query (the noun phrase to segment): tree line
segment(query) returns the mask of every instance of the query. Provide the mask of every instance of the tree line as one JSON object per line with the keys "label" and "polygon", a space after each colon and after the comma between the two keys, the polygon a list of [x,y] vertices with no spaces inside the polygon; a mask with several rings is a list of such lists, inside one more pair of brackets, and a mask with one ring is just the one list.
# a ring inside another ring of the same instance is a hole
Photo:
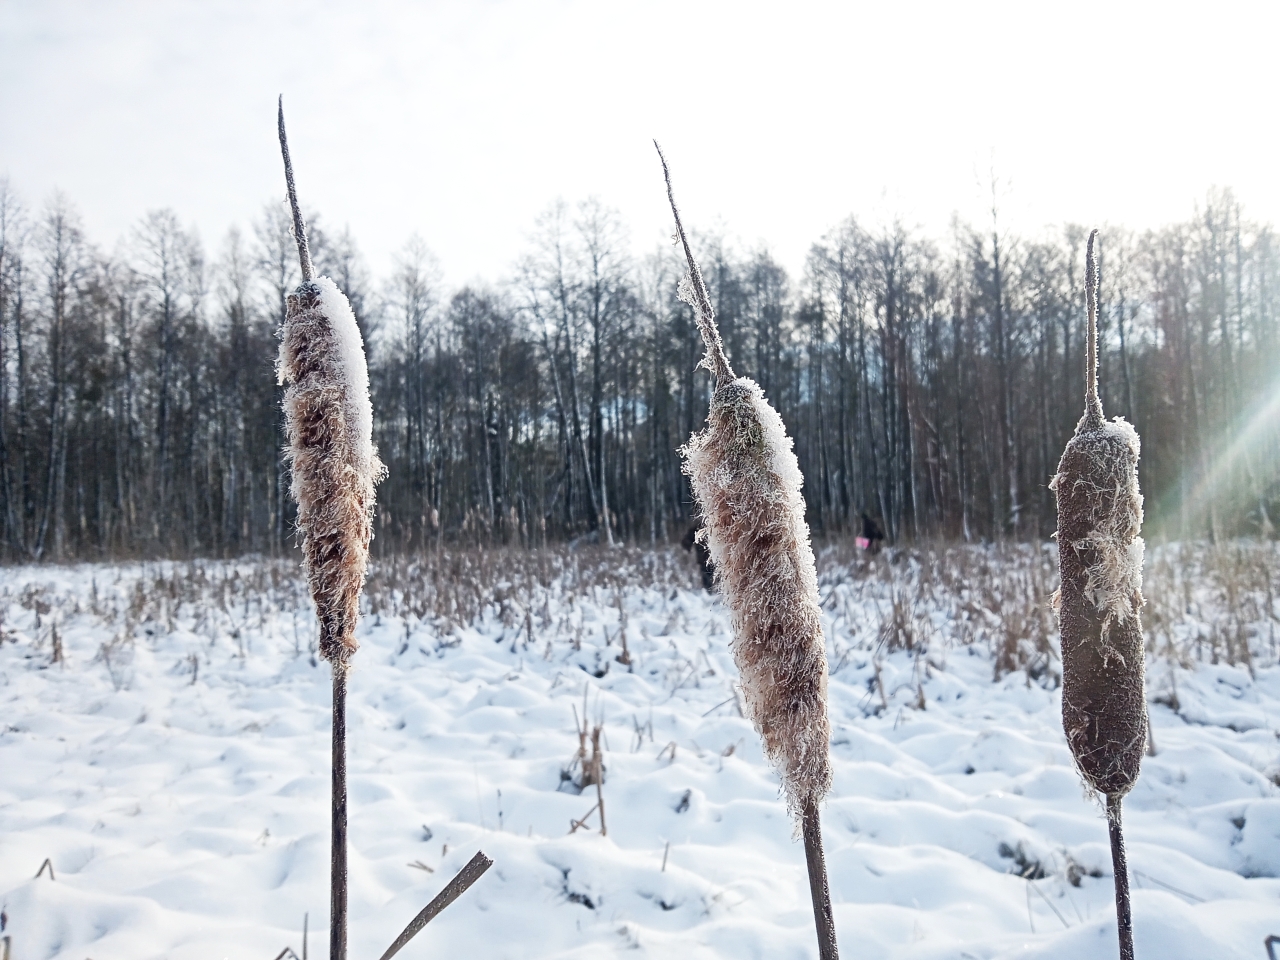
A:
{"label": "tree line", "polygon": [[[413,551],[450,543],[534,545],[586,538],[607,542],[679,541],[695,518],[678,448],[706,416],[709,385],[694,317],[675,294],[684,264],[674,247],[636,256],[618,213],[593,198],[572,207],[558,202],[536,221],[525,254],[495,282],[447,291],[432,253],[416,235],[403,246],[388,277],[374,279],[351,233],[310,216],[314,261],[348,295],[368,346],[376,441],[390,475],[380,488],[374,551]],[[10,560],[284,552],[293,542],[274,361],[287,293],[298,283],[295,249],[284,205],[268,205],[247,234],[233,228],[211,255],[171,209],[148,213],[110,254],[86,238],[74,204],[60,193],[32,207],[0,180],[0,556]],[[810,524],[819,537],[857,533],[864,514],[881,522],[890,541],[1044,539],[1055,531],[1055,504],[1047,483],[1081,410],[1084,381],[1084,226],[1068,225],[1030,238],[1005,229],[995,210],[986,224],[954,222],[945,236],[929,237],[898,222],[870,225],[849,216],[811,246],[802,274],[792,277],[765,248],[738,249],[720,235],[698,234],[695,245],[734,368],[759,382],[795,437]],[[1280,279],[1271,226],[1247,220],[1230,191],[1214,190],[1186,221],[1147,231],[1103,228],[1099,374],[1106,413],[1128,417],[1142,434],[1148,536],[1213,539],[1244,534],[1270,535],[1280,493],[1280,357],[1277,344]]]}

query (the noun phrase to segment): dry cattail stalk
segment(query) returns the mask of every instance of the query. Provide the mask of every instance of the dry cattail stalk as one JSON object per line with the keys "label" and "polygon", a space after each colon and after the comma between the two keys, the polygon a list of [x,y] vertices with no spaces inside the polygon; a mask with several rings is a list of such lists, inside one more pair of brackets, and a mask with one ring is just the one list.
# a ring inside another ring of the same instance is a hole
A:
{"label": "dry cattail stalk", "polygon": [[1141,445],[1135,429],[1121,418],[1105,421],[1097,389],[1097,262],[1094,250],[1097,230],[1088,240],[1086,287],[1088,310],[1086,409],[1065,449],[1051,486],[1057,495],[1060,589],[1055,598],[1062,636],[1063,683],[1062,704],[1064,730],[1076,764],[1087,785],[1106,796],[1115,878],[1121,958],[1131,960],[1133,952],[1129,889],[1121,825],[1121,801],[1137,780],[1147,738],[1144,684],[1145,652],[1140,615],[1144,544],[1139,535],[1144,513],[1136,474]]}
{"label": "dry cattail stalk", "polygon": [[[288,149],[281,96],[278,129],[302,277],[301,285],[288,297],[278,365],[279,382],[287,385],[283,402],[289,443],[285,455],[292,468],[291,492],[298,505],[298,529],[301,534],[305,569],[320,624],[320,652],[333,666],[331,781],[331,871],[330,960],[347,960],[347,789],[345,733],[347,671],[357,645],[354,635],[367,566],[377,483],[386,475],[372,442],[372,416],[364,345],[347,298],[328,277],[314,277]],[[446,888],[416,916],[382,956],[388,960],[485,872],[493,862],[479,851]]]}
{"label": "dry cattail stalk", "polygon": [[826,703],[827,669],[814,562],[801,491],[803,478],[782,420],[753,380],[736,377],[724,352],[707,289],[684,232],[663,157],[668,196],[690,270],[680,283],[679,296],[693,306],[707,351],[703,363],[716,377],[706,426],[684,447],[685,467],[703,516],[703,532],[732,621],[734,657],[740,672],[748,714],[763,739],[766,755],[779,771],[789,811],[799,820],[805,845],[821,958],[836,958],[837,952],[817,806],[831,788],[830,729]]}
{"label": "dry cattail stalk", "polygon": [[355,638],[359,598],[365,579],[375,500],[374,488],[385,472],[372,443],[372,415],[363,342],[347,299],[329,278],[314,278],[288,150],[281,97],[278,129],[303,281],[288,298],[278,365],[279,382],[287,385],[283,399],[288,445],[285,455],[292,469],[291,493],[298,505],[297,527],[302,538],[304,565],[320,626],[319,651],[333,666],[332,743],[330,959],[345,960],[347,908],[345,703],[347,666],[357,646]]}

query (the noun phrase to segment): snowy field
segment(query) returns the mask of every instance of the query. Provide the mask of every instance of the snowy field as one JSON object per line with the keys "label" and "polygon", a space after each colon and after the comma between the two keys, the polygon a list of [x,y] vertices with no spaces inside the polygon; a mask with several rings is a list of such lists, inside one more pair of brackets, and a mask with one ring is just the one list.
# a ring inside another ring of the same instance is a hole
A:
{"label": "snowy field", "polygon": [[[400,955],[478,959],[554,957],[807,958],[817,956],[803,857],[754,733],[738,710],[724,607],[696,587],[696,573],[684,554],[597,550],[558,554],[452,554],[444,561],[380,563],[371,581],[350,690],[351,957],[372,960],[478,848],[497,865]],[[13,960],[273,960],[286,946],[303,955],[303,916],[310,916],[309,958],[327,955],[329,668],[314,661],[314,624],[292,561],[0,569],[0,894]],[[1073,771],[1061,729],[1056,633],[1046,607],[1056,561],[1049,550],[959,548],[886,555],[870,563],[828,550],[819,557],[831,672],[835,785],[823,816],[840,946],[846,959],[1115,958],[1113,887],[1104,819]],[[1169,546],[1156,551],[1148,569],[1148,690],[1155,748],[1125,806],[1138,956],[1152,960],[1263,960],[1265,936],[1280,933],[1280,704],[1276,625],[1280,554],[1266,546],[1235,545],[1215,551]],[[602,729],[606,835],[593,811],[595,785],[580,791],[579,720]]]}

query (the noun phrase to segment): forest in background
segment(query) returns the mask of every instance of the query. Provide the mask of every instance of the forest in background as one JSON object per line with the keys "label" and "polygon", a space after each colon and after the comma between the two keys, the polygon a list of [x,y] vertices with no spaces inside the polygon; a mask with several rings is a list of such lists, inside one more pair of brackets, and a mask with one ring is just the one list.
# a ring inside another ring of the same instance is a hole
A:
{"label": "forest in background", "polygon": [[[692,310],[675,296],[684,261],[675,247],[635,256],[620,216],[597,199],[555,204],[531,228],[526,254],[495,282],[447,290],[428,246],[416,235],[403,246],[388,277],[373,277],[352,234],[309,216],[313,259],[349,297],[368,346],[376,441],[390,474],[379,490],[374,553],[417,551],[444,543],[539,545],[583,538],[640,543],[681,539],[692,521],[692,498],[680,467],[679,447],[705,419],[709,385]],[[0,556],[11,561],[280,553],[292,547],[292,515],[274,364],[286,296],[298,282],[296,250],[284,204],[269,204],[248,234],[232,229],[211,253],[171,209],[149,212],[111,253],[86,238],[73,202],[60,194],[32,206],[0,179]],[[1030,238],[1006,231],[994,210],[988,224],[954,222],[945,236],[929,237],[900,223],[870,225],[849,216],[812,245],[802,275],[789,276],[764,247],[739,249],[718,235],[693,238],[735,370],[758,381],[788,425],[804,475],[809,524],[819,537],[857,533],[863,511],[881,521],[889,540],[1044,540],[1056,527],[1055,501],[1047,485],[1083,407],[1085,226],[1069,225]],[[1104,226],[1101,239],[1100,380],[1105,412],[1132,420],[1141,435],[1148,538],[1271,536],[1280,494],[1280,273],[1271,226],[1248,221],[1230,191],[1214,190],[1186,221],[1144,232]]]}

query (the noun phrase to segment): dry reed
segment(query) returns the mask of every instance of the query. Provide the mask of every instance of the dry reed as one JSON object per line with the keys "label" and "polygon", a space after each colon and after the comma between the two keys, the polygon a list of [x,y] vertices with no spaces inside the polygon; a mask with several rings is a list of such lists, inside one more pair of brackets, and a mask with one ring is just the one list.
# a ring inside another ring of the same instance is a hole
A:
{"label": "dry reed", "polygon": [[705,538],[732,622],[734,657],[740,672],[747,713],[762,737],[767,755],[780,774],[787,803],[803,834],[821,958],[831,960],[838,957],[817,806],[831,788],[830,731],[826,700],[827,668],[814,561],[801,492],[803,479],[783,422],[753,380],[736,377],[725,354],[706,287],[680,221],[666,161],[658,147],[676,228],[689,267],[678,292],[694,309],[707,354],[702,362],[716,378],[705,429],[693,436],[682,452],[704,525],[698,536]]}
{"label": "dry reed", "polygon": [[1144,685],[1145,653],[1141,622],[1143,541],[1139,536],[1143,515],[1136,470],[1141,447],[1137,433],[1124,419],[1105,420],[1097,389],[1097,266],[1094,230],[1088,240],[1086,287],[1088,310],[1086,408],[1050,485],[1057,495],[1060,586],[1056,599],[1062,638],[1063,677],[1062,724],[1077,767],[1090,788],[1105,795],[1114,870],[1121,959],[1132,960],[1133,950],[1129,888],[1121,822],[1121,802],[1137,779],[1147,739]]}
{"label": "dry reed", "polygon": [[292,472],[291,492],[298,505],[297,528],[302,541],[304,568],[320,625],[319,649],[333,667],[331,782],[331,865],[330,960],[345,960],[347,948],[347,862],[346,681],[349,664],[357,645],[355,638],[360,593],[365,580],[375,501],[374,488],[384,471],[372,443],[372,416],[363,344],[347,299],[329,278],[314,278],[289,155],[281,100],[278,117],[278,130],[303,282],[288,296],[278,366],[279,382],[286,385],[283,401],[288,445],[284,454]]}
{"label": "dry reed", "polygon": [[[279,381],[286,386],[283,403],[288,441],[285,457],[292,471],[291,493],[298,504],[297,528],[302,540],[305,573],[320,625],[319,650],[333,667],[331,779],[331,851],[330,960],[347,960],[347,821],[346,710],[347,672],[355,650],[359,600],[366,578],[375,504],[375,486],[386,474],[372,441],[372,414],[363,341],[347,298],[329,278],[314,276],[288,148],[281,96],[278,117],[278,131],[303,282],[288,297],[278,364]],[[415,917],[382,957],[394,955],[434,917],[481,876],[493,862],[479,851],[452,882]]]}

